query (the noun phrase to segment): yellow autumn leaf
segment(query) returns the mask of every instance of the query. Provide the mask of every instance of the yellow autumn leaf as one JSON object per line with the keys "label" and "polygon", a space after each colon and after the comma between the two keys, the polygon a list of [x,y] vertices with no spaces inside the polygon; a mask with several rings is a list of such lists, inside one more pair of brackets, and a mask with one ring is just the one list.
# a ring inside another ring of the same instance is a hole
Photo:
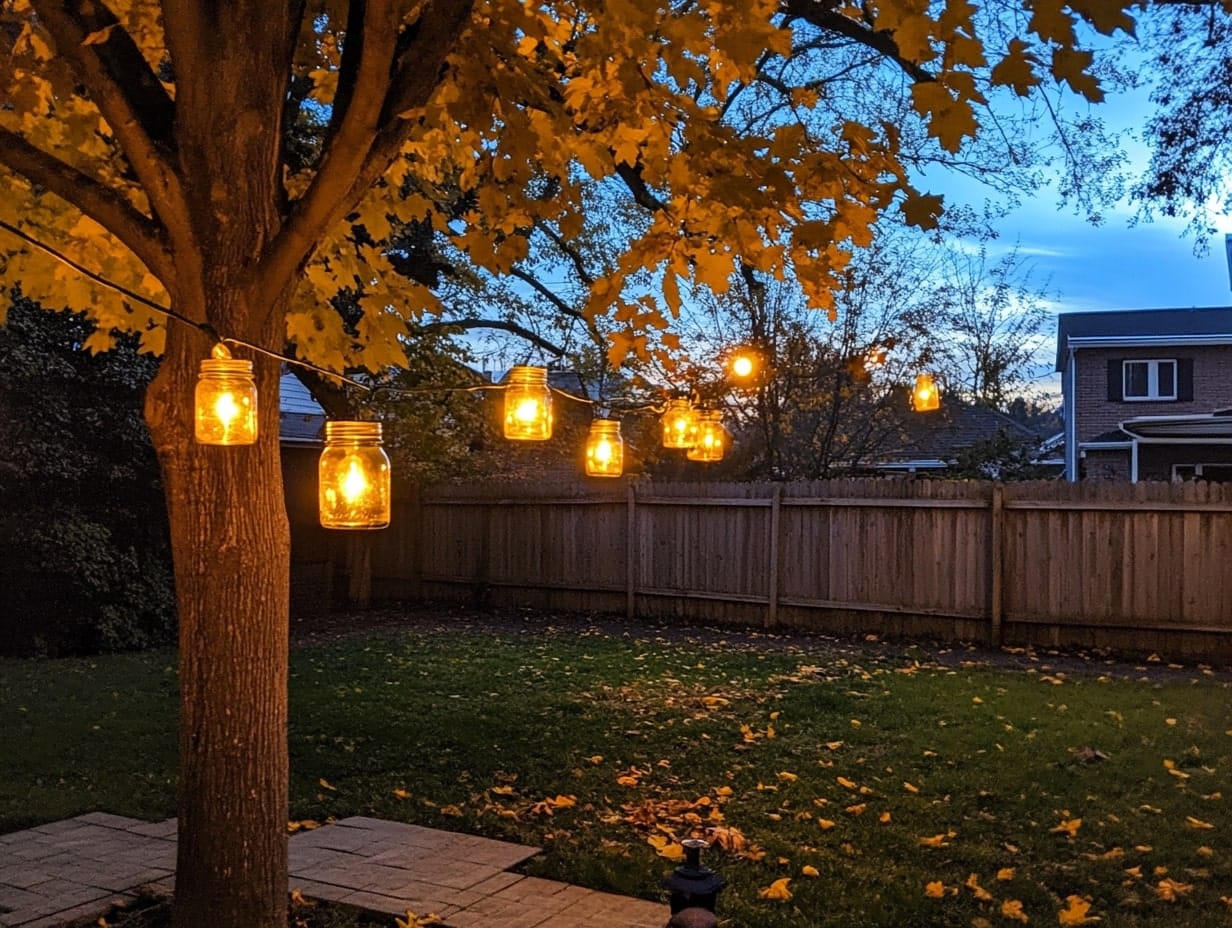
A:
{"label": "yellow autumn leaf", "polygon": [[1167,878],[1160,881],[1156,887],[1156,895],[1160,898],[1168,902],[1174,902],[1186,895],[1193,889],[1193,885],[1182,883]]}
{"label": "yellow autumn leaf", "polygon": [[320,778],[318,782],[321,787],[328,790],[333,791],[337,791],[335,787],[329,783],[326,779]]}
{"label": "yellow autumn leaf", "polygon": [[932,881],[926,884],[925,893],[926,897],[931,898],[943,898],[945,893],[945,888],[943,882],[939,881]]}
{"label": "yellow autumn leaf", "polygon": [[392,795],[397,798],[402,799],[406,799],[410,797],[410,793],[406,790],[401,788],[397,788],[392,791]]}
{"label": "yellow autumn leaf", "polygon": [[570,795],[557,795],[556,797],[547,799],[546,801],[557,808],[566,808],[575,806],[577,801],[576,796]]}
{"label": "yellow autumn leaf", "polygon": [[1065,819],[1055,827],[1049,830],[1052,833],[1063,833],[1071,838],[1075,837],[1083,822],[1081,818]]}
{"label": "yellow autumn leaf", "polygon": [[1012,899],[1003,901],[1000,910],[1002,916],[1008,919],[1015,920],[1025,924],[1029,921],[1029,917],[1023,910],[1021,901]]}
{"label": "yellow autumn leaf", "polygon": [[1009,867],[998,869],[995,879],[998,881],[1003,882],[1012,881],[1015,877],[1015,868]]}
{"label": "yellow autumn leaf", "polygon": [[1101,920],[1100,916],[1087,916],[1092,904],[1076,895],[1068,895],[1067,900],[1067,907],[1058,912],[1058,924],[1065,927],[1093,924]]}
{"label": "yellow autumn leaf", "polygon": [[431,914],[424,916],[417,916],[414,911],[408,909],[405,914],[405,918],[395,917],[396,928],[426,928],[426,926],[440,924],[441,920],[439,916],[435,914]]}
{"label": "yellow autumn leaf", "polygon": [[789,901],[793,895],[789,889],[789,885],[791,878],[786,877],[773,881],[770,886],[759,890],[758,894],[759,898],[777,901]]}
{"label": "yellow autumn leaf", "polygon": [[451,804],[440,807],[439,812],[443,815],[454,817],[462,817],[464,813],[459,806]]}
{"label": "yellow autumn leaf", "polygon": [[312,907],[316,905],[315,901],[305,898],[300,889],[293,889],[290,895],[290,899],[292,907]]}
{"label": "yellow autumn leaf", "polygon": [[943,833],[931,836],[919,838],[919,845],[932,848],[944,848],[950,846],[948,838],[952,836],[950,833]]}
{"label": "yellow autumn leaf", "polygon": [[594,755],[586,759],[593,765],[597,765],[601,763],[604,759],[602,755]]}
{"label": "yellow autumn leaf", "polygon": [[818,819],[818,824],[822,830],[830,830],[837,824],[832,820],[821,818]]}
{"label": "yellow autumn leaf", "polygon": [[776,774],[780,780],[786,782],[796,782],[799,778],[797,774],[786,771],[781,771]]}
{"label": "yellow autumn leaf", "polygon": [[673,862],[682,862],[685,858],[685,852],[682,845],[663,835],[652,835],[647,838],[647,842],[656,849],[656,854]]}
{"label": "yellow autumn leaf", "polygon": [[849,790],[856,790],[856,784],[848,778],[839,775],[836,779],[839,785]]}
{"label": "yellow autumn leaf", "polygon": [[844,745],[844,741],[830,741],[825,744],[826,748],[831,751],[837,751]]}
{"label": "yellow autumn leaf", "polygon": [[509,796],[514,794],[514,787],[507,785],[498,786],[490,787],[490,792],[497,795]]}
{"label": "yellow autumn leaf", "polygon": [[867,808],[867,803],[859,803],[846,807],[845,812],[850,815],[855,816],[863,815]]}
{"label": "yellow autumn leaf", "polygon": [[1194,829],[1203,830],[1210,830],[1214,828],[1215,825],[1192,816],[1186,816],[1185,821],[1187,826]]}
{"label": "yellow autumn leaf", "polygon": [[910,782],[904,781],[903,784],[904,789],[909,793],[915,794],[919,794],[919,788]]}
{"label": "yellow autumn leaf", "polygon": [[887,824],[891,822],[892,818],[892,814],[888,811],[883,811],[879,817],[879,823],[883,824]]}
{"label": "yellow autumn leaf", "polygon": [[993,899],[992,895],[979,885],[978,876],[976,873],[970,873],[964,885],[971,890],[977,900],[985,902],[992,901]]}
{"label": "yellow autumn leaf", "polygon": [[819,871],[813,865],[804,865],[801,869],[801,874],[810,877],[819,877]]}
{"label": "yellow autumn leaf", "polygon": [[624,775],[617,777],[616,782],[623,786],[630,787],[634,787],[638,786],[640,781],[637,777],[629,775]]}

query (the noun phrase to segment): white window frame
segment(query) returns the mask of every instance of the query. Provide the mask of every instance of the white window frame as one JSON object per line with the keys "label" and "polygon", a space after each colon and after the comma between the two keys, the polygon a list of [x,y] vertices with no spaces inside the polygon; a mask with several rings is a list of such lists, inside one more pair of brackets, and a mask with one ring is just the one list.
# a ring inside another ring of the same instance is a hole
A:
{"label": "white window frame", "polygon": [[[1176,401],[1179,395],[1178,390],[1179,365],[1176,359],[1135,359],[1122,360],[1122,399],[1127,402],[1172,401]],[[1129,371],[1131,365],[1147,365],[1147,395],[1131,395],[1129,388]],[[1161,394],[1159,388],[1159,373],[1161,365],[1172,365],[1172,393],[1168,395]]]}

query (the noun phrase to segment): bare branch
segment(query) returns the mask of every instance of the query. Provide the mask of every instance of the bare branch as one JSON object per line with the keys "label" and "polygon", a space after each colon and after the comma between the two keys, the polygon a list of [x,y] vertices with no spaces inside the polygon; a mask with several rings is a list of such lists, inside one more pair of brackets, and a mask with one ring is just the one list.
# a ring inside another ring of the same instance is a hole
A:
{"label": "bare branch", "polygon": [[562,356],[566,353],[564,349],[536,333],[512,321],[477,318],[462,318],[464,319],[443,320],[416,326],[411,330],[412,334],[446,333],[454,329],[468,330],[484,328],[505,331],[517,336],[558,357]]}
{"label": "bare branch", "polygon": [[[56,43],[57,50],[70,64],[114,134],[143,187],[158,218],[174,233],[187,213],[180,181],[173,167],[175,105],[128,32],[102,1],[72,3],[32,0],[38,16]],[[86,37],[107,29],[104,41],[84,44]]]}
{"label": "bare branch", "polygon": [[592,286],[595,282],[596,278],[586,267],[581,255],[573,245],[565,240],[552,228],[546,222],[536,221],[535,227],[549,239],[573,265],[582,283],[588,287]]}
{"label": "bare branch", "polygon": [[659,212],[667,209],[667,205],[652,192],[642,176],[642,169],[621,163],[616,165],[616,173],[625,183],[639,205],[652,212]]}
{"label": "bare branch", "polygon": [[0,127],[0,164],[55,194],[106,228],[131,250],[168,289],[172,289],[175,283],[173,263],[160,226],[137,210],[115,190],[27,142],[23,137]]}

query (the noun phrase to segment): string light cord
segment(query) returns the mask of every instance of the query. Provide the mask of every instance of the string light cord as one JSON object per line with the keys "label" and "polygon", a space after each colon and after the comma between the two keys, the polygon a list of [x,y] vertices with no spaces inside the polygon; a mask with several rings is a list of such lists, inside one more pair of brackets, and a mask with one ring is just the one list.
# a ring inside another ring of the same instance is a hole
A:
{"label": "string light cord", "polygon": [[[0,228],[36,248],[85,277],[171,320],[198,330],[216,343],[244,349],[311,372],[364,392],[374,401],[386,397],[395,398],[419,395],[451,393],[473,393],[506,389],[503,384],[481,384],[462,386],[442,386],[403,388],[379,384],[371,384],[305,360],[265,348],[242,339],[220,335],[210,323],[193,319],[128,288],[83,265],[59,250],[4,220],[0,220]],[[624,413],[649,411],[660,415],[666,409],[662,404],[629,402],[605,402],[577,395],[557,387],[550,387],[551,391],[569,400],[594,407],[601,406]]]}

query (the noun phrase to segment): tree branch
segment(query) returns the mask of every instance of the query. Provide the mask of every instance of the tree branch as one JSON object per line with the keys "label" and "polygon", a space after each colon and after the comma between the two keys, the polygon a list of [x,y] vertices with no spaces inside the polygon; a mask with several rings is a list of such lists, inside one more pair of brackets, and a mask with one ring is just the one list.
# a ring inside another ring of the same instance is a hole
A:
{"label": "tree branch", "polygon": [[[408,114],[425,104],[442,79],[442,68],[471,13],[474,0],[429,0],[416,23],[403,31],[392,48],[387,36],[379,35],[381,17],[365,12],[362,59],[356,66],[356,84],[348,111],[336,136],[329,141],[319,171],[308,192],[293,207],[292,214],[262,260],[260,270],[275,287],[289,281],[308,258],[322,235],[352,209],[366,191],[391,167],[412,127]],[[375,92],[388,87],[372,123]],[[383,0],[378,7],[389,17],[394,14]],[[396,36],[397,20],[386,26]]]}
{"label": "tree branch", "polygon": [[622,163],[616,165],[616,173],[625,183],[639,205],[652,212],[658,212],[667,210],[667,205],[653,193],[645,182],[640,168],[630,166]]}
{"label": "tree branch", "polygon": [[546,299],[562,314],[581,321],[586,321],[584,314],[570,306],[557,294],[552,291],[537,278],[525,271],[515,267],[510,270],[510,275],[525,282]]}
{"label": "tree branch", "polygon": [[486,328],[505,331],[517,336],[558,357],[565,355],[564,349],[536,333],[512,321],[477,318],[463,318],[465,319],[444,320],[415,326],[411,331],[411,335],[447,332],[452,329],[466,330],[480,328]]}
{"label": "tree branch", "polygon": [[55,194],[103,226],[126,246],[171,290],[175,282],[173,263],[160,226],[137,210],[115,190],[27,142],[23,137],[0,127],[0,164]]}
{"label": "tree branch", "polygon": [[546,222],[536,221],[534,227],[544,234],[562,253],[573,265],[582,283],[588,287],[592,286],[595,282],[595,276],[586,268],[581,255],[574,246],[567,242],[553,229]]}
{"label": "tree branch", "polygon": [[787,15],[801,19],[821,29],[849,38],[874,50],[897,65],[916,82],[931,82],[935,79],[932,73],[903,56],[891,33],[868,28],[837,12],[833,6],[819,3],[814,0],[783,0],[779,9]]}
{"label": "tree branch", "polygon": [[[188,214],[179,179],[173,167],[175,105],[128,32],[103,2],[33,1],[38,17],[55,41],[57,52],[67,59],[111,129],[149,199],[152,209],[176,239],[188,240],[175,233]],[[84,45],[87,36],[109,29],[104,40]]]}

